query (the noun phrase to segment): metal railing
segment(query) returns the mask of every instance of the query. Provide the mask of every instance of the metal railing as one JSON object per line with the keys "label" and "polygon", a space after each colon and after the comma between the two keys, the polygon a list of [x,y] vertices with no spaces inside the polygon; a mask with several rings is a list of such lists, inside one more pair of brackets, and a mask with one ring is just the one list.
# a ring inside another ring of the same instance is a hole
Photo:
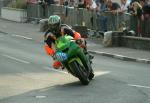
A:
{"label": "metal railing", "polygon": [[[44,18],[48,18],[51,15],[56,14],[61,16],[62,20],[62,22],[72,26],[76,25],[80,25],[87,26],[88,29],[92,29],[102,31],[119,31],[123,30],[123,26],[124,27],[131,29],[135,31],[137,31],[137,24],[136,22],[138,21],[137,18],[134,17],[129,14],[125,13],[119,13],[113,14],[110,12],[101,12],[97,13],[97,12],[85,9],[79,8],[74,8],[62,6],[50,5],[51,6],[46,5],[30,4],[28,4],[27,11],[28,15],[28,19],[31,20],[39,20]],[[145,33],[150,34],[150,28],[148,31],[149,23],[143,23],[141,21],[141,28],[143,29],[142,32]],[[149,20],[147,21],[149,22]]]}
{"label": "metal railing", "polygon": [[[107,19],[106,21],[108,25],[107,25],[108,30],[116,30],[120,27],[121,23],[126,23],[121,19],[127,18],[126,19],[126,21],[129,21],[128,15],[124,14],[118,14],[112,15],[112,13],[108,12],[103,12],[99,13],[99,16],[95,11],[91,11],[86,9],[79,8],[75,8],[60,6],[53,5],[49,6],[45,5],[41,6],[43,5],[33,4],[29,4],[27,8],[28,18],[29,19],[40,19],[47,18],[51,15],[55,14],[60,15],[64,23],[66,23],[70,25],[86,25],[88,28],[93,29],[97,29],[99,28],[97,24],[98,23],[97,20],[99,18],[103,18],[102,17]],[[104,21],[101,19],[100,19],[100,21]]]}

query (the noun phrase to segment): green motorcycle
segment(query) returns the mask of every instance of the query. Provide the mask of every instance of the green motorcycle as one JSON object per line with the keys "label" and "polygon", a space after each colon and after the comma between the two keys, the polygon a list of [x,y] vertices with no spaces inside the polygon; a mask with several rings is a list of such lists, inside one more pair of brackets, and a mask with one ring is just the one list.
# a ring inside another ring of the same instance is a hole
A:
{"label": "green motorcycle", "polygon": [[74,40],[72,42],[72,37],[67,35],[59,37],[55,42],[55,45],[56,49],[55,58],[62,63],[63,67],[67,69],[70,74],[71,72],[71,74],[79,79],[83,85],[88,85],[90,81],[94,76],[93,70],[91,64],[90,59],[88,53],[86,53],[83,51],[85,50],[80,47],[79,46]]}

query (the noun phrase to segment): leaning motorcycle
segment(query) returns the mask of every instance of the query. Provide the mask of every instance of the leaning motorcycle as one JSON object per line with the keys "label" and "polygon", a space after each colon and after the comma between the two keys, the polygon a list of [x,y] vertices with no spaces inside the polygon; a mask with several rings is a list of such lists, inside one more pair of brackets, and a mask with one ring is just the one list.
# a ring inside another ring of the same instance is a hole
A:
{"label": "leaning motorcycle", "polygon": [[71,73],[71,74],[79,79],[83,85],[88,85],[90,81],[94,77],[94,73],[92,68],[90,58],[88,53],[85,53],[85,50],[78,45],[75,41],[76,40],[72,40],[72,37],[67,35],[63,36],[62,36],[57,39],[56,38],[55,45],[56,49],[55,56],[56,60],[60,61],[62,64],[63,68],[67,69],[68,72]]}

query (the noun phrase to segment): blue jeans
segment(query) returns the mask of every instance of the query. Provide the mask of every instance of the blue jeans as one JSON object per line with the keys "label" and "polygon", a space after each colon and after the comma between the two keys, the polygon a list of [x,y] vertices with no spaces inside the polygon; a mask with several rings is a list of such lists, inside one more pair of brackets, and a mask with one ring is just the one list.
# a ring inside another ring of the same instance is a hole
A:
{"label": "blue jeans", "polygon": [[97,29],[100,31],[107,31],[107,18],[108,17],[104,16],[97,15],[97,21],[96,19],[97,23]]}

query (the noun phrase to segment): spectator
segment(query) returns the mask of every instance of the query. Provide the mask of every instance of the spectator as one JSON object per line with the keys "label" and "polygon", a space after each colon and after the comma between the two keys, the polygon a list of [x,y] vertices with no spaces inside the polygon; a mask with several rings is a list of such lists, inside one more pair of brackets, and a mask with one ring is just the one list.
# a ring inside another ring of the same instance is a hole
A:
{"label": "spectator", "polygon": [[89,0],[84,0],[84,4],[86,8],[89,2]]}
{"label": "spectator", "polygon": [[78,8],[85,8],[84,1],[85,0],[78,0]]}
{"label": "spectator", "polygon": [[108,0],[107,2],[107,6],[108,10],[112,12],[113,13],[115,13],[121,10],[120,5],[116,2],[112,2],[112,0]]}
{"label": "spectator", "polygon": [[141,0],[131,0],[130,4],[134,3],[135,2],[139,2]]}
{"label": "spectator", "polygon": [[130,13],[134,12],[133,5],[134,2],[139,2],[141,0],[131,0],[130,3],[130,4],[128,8],[128,12]]}
{"label": "spectator", "polygon": [[98,0],[96,1],[97,7],[96,9],[98,9],[96,10],[102,12],[107,10],[107,6],[106,3],[107,5],[107,0]]}
{"label": "spectator", "polygon": [[44,0],[37,0],[38,4],[42,5],[43,3],[44,5]]}
{"label": "spectator", "polygon": [[134,11],[135,12],[131,13],[139,18],[141,17],[142,13],[142,6],[137,2],[133,2],[132,5]]}
{"label": "spectator", "polygon": [[[116,14],[118,14],[118,13],[121,9],[120,10],[120,5],[116,2],[112,2],[112,0],[108,0],[107,3],[107,8],[109,13],[110,11],[111,15],[109,16],[108,17],[108,18],[111,23],[108,25],[110,25],[109,29],[110,28],[113,30],[117,30],[119,28],[117,24],[118,23],[117,18],[118,15],[114,15]],[[112,14],[113,14],[113,15],[112,15]]]}
{"label": "spectator", "polygon": [[75,0],[74,5],[76,7],[81,8],[85,8],[85,0]]}
{"label": "spectator", "polygon": [[[38,4],[39,4],[39,6],[41,6],[40,9],[42,9],[43,12],[41,13],[42,15],[39,15],[41,11],[38,9],[38,13],[39,13],[38,16],[40,16],[39,18],[45,18],[46,17],[46,6],[45,6],[45,1],[44,0],[38,0]],[[43,14],[42,13],[43,13]]]}
{"label": "spectator", "polygon": [[97,22],[97,27],[98,31],[102,31],[106,32],[107,30],[107,17],[103,15],[101,15],[101,12],[103,12],[107,10],[107,5],[106,7],[107,0],[98,0],[96,1],[97,5],[97,9],[96,7],[97,13],[97,20],[96,18]]}
{"label": "spectator", "polygon": [[45,3],[49,5],[51,4],[55,4],[54,0],[44,0]]}
{"label": "spectator", "polygon": [[95,1],[93,0],[87,0],[87,3],[86,8],[92,10],[96,10],[96,8],[97,6]]}
{"label": "spectator", "polygon": [[65,15],[64,20],[65,18],[66,17],[68,16],[68,7],[70,2],[68,1],[70,0],[65,0],[63,4],[65,8]]}
{"label": "spectator", "polygon": [[64,1],[65,0],[54,0],[55,4],[58,5],[63,5]]}
{"label": "spectator", "polygon": [[64,6],[68,6],[69,5],[69,1],[67,0],[65,0],[63,4]]}
{"label": "spectator", "polygon": [[130,4],[131,3],[127,1],[129,0],[120,0],[121,4],[121,8],[120,12],[123,12],[121,13],[126,12],[127,12],[128,8]]}
{"label": "spectator", "polygon": [[141,23],[142,11],[142,7],[138,2],[134,2],[132,3],[133,11],[131,13],[134,17],[135,20],[137,20],[136,32],[138,35],[136,36],[142,36],[141,33]]}
{"label": "spectator", "polygon": [[144,0],[141,0],[140,3],[142,7],[143,11],[143,14],[141,20],[142,18],[142,27],[141,34],[142,32],[142,37],[150,37],[150,25],[149,27],[150,21],[150,3],[149,5],[148,1]]}
{"label": "spectator", "polygon": [[141,0],[140,3],[142,7],[144,17],[146,18],[150,18],[150,3],[147,3],[149,2],[145,0]]}
{"label": "spectator", "polygon": [[97,6],[95,1],[93,0],[87,0],[87,3],[86,8],[89,10],[91,10],[92,15],[91,13],[92,17],[91,15],[90,19],[92,27],[93,29],[94,23],[94,19],[95,15],[94,17],[94,11],[96,11]]}
{"label": "spectator", "polygon": [[69,6],[74,7],[75,5],[75,0],[70,0],[69,5]]}

